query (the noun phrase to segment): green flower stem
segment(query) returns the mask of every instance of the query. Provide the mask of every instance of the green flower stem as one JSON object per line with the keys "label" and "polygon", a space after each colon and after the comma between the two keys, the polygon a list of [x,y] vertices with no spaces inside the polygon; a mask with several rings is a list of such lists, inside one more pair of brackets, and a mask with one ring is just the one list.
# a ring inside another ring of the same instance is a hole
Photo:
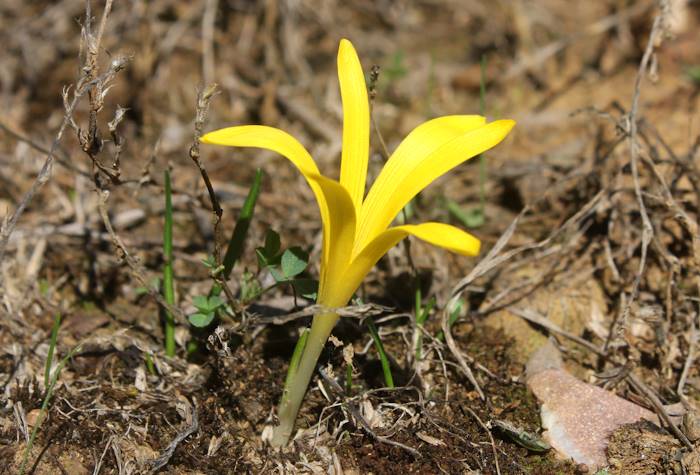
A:
{"label": "green flower stem", "polygon": [[328,312],[314,316],[304,349],[295,372],[289,371],[278,411],[279,425],[274,428],[271,443],[273,447],[284,447],[291,437],[297,415],[308,386],[316,366],[317,361],[334,326],[339,317],[336,313]]}
{"label": "green flower stem", "polygon": [[309,333],[309,329],[304,329],[300,335],[296,345],[291,359],[289,365],[287,376],[285,380],[285,387],[287,387],[290,382],[290,380],[296,373],[298,369],[300,361],[304,351],[308,337]]}

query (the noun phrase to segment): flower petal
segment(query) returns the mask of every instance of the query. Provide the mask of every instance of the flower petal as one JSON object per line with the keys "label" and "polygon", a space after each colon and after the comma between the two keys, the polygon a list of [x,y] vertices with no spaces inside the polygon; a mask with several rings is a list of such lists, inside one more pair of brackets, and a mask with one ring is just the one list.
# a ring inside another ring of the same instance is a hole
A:
{"label": "flower petal", "polygon": [[350,259],[354,239],[356,219],[354,207],[346,188],[336,181],[320,175],[308,175],[309,179],[314,181],[320,188],[325,198],[327,209],[326,213],[327,219],[324,223],[324,234],[327,226],[327,232],[324,236],[323,256],[317,301],[328,306],[343,306],[348,302],[333,292],[334,283],[344,280],[343,273],[346,269]]}
{"label": "flower petal", "polygon": [[349,260],[355,231],[356,218],[353,203],[348,193],[340,183],[322,176],[309,153],[295,138],[283,131],[275,128],[263,126],[240,126],[222,129],[208,133],[201,138],[202,143],[231,146],[263,148],[281,154],[293,163],[303,175],[314,193],[318,203],[323,225],[323,258],[321,266],[321,290],[328,287],[323,282],[344,268]]}
{"label": "flower petal", "polygon": [[356,255],[387,227],[403,207],[417,194],[434,180],[461,163],[491,148],[502,141],[515,124],[513,120],[501,120],[485,124],[485,118],[478,116],[447,116],[431,120],[419,126],[411,132],[392,155],[370,190],[364,202],[359,216],[353,255]]}
{"label": "flower petal", "polygon": [[480,247],[480,241],[472,235],[456,227],[441,223],[428,222],[416,225],[404,225],[390,228],[377,235],[352,261],[347,269],[343,274],[343,278],[338,284],[340,288],[335,289],[335,293],[350,298],[367,274],[381,257],[400,241],[409,235],[412,235],[431,244],[444,248],[459,254],[473,256],[478,254]]}
{"label": "flower petal", "polygon": [[317,166],[308,151],[291,135],[281,130],[272,127],[256,125],[247,125],[220,129],[206,134],[200,138],[201,143],[229,146],[262,148],[276,152],[290,160],[301,172],[305,176],[310,173],[320,174]]}
{"label": "flower petal", "polygon": [[348,190],[358,214],[364,197],[369,153],[369,131],[370,127],[369,106],[365,80],[361,64],[352,43],[343,38],[340,43],[337,60],[338,74],[343,107],[343,131],[340,182]]}

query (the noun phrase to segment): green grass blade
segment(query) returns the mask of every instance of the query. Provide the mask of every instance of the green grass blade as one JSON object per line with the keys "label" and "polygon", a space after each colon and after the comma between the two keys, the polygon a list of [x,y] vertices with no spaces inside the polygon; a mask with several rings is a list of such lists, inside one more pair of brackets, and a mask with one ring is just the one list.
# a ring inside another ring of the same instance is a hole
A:
{"label": "green grass blade", "polygon": [[44,380],[45,384],[45,388],[48,388],[50,380],[51,368],[52,362],[57,340],[57,336],[61,321],[61,314],[56,314],[53,325],[50,338],[50,344],[45,365],[45,375]]}
{"label": "green grass blade", "polygon": [[393,376],[391,372],[390,363],[382,342],[378,333],[376,326],[371,318],[367,318],[365,321],[374,342],[377,352],[379,356],[386,386],[389,388],[394,388]]}
{"label": "green grass blade", "polygon": [[419,283],[418,284],[415,293],[414,300],[415,298],[415,307],[414,309],[417,323],[423,323],[420,318],[422,313],[422,292]]}
{"label": "green grass blade", "polygon": [[348,396],[352,393],[353,383],[353,370],[352,365],[348,363],[346,365],[345,386],[345,390]]}
{"label": "green grass blade", "polygon": [[223,260],[224,272],[224,277],[228,279],[235,264],[241,256],[244,250],[244,246],[250,224],[252,220],[257,200],[261,190],[262,170],[257,168],[251,187],[248,193],[235,226],[228,244],[228,247]]}
{"label": "green grass blade", "polygon": [[[464,300],[460,298],[456,303],[450,312],[448,319],[448,328],[452,328],[458,319],[461,313],[463,308],[466,304]],[[436,338],[440,341],[444,341],[444,333],[441,329]]]}
{"label": "green grass blade", "polygon": [[420,288],[417,288],[415,296],[415,317],[416,327],[414,337],[414,352],[416,361],[420,360],[422,356],[423,328],[436,302],[434,298],[429,299],[424,306],[422,302],[422,294]]}
{"label": "green grass blade", "polygon": [[422,346],[422,328],[428,313],[423,311],[422,300],[422,294],[419,283],[415,292],[415,319],[416,327],[414,335],[414,352],[416,361],[421,360]]}
{"label": "green grass blade", "polygon": [[151,375],[156,375],[156,371],[153,359],[150,353],[146,352],[145,354],[144,352],[146,366],[148,370]]}
{"label": "green grass blade", "polygon": [[[174,305],[175,301],[172,249],[172,226],[173,220],[171,180],[170,179],[170,172],[166,169],[164,173],[165,195],[165,219],[163,235],[163,252],[164,256],[163,283],[164,298],[169,305]],[[174,316],[166,309],[164,309],[165,321],[165,341],[166,355],[171,357],[175,355],[175,341],[174,337],[175,327]]]}
{"label": "green grass blade", "polygon": [[23,454],[22,461],[20,467],[19,474],[22,475],[25,473],[26,467],[30,453],[39,430],[45,418],[51,398],[59,376],[64,366],[75,354],[81,350],[81,345],[79,344],[70,351],[59,363],[53,372],[51,376],[41,408],[28,442]]}

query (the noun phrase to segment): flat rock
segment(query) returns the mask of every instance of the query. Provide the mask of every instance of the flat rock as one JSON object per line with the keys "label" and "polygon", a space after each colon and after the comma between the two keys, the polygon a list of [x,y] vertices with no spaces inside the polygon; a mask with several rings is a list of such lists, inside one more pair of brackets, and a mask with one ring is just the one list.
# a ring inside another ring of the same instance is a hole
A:
{"label": "flat rock", "polygon": [[614,431],[624,425],[643,420],[659,423],[655,414],[606,390],[579,380],[562,369],[550,368],[530,375],[527,383],[541,404],[541,414],[542,426],[546,430],[542,435],[552,447],[565,457],[573,459],[577,463],[586,465],[590,468],[598,468],[608,465],[606,453],[609,438]]}

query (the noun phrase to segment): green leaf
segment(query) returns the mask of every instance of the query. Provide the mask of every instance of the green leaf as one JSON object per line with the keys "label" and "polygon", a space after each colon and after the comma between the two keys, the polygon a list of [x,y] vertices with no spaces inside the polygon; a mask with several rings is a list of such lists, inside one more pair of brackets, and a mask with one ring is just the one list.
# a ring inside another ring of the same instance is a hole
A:
{"label": "green leaf", "polygon": [[243,253],[248,232],[249,227],[253,217],[256,203],[260,192],[261,187],[262,173],[261,169],[257,169],[255,175],[253,182],[244,203],[228,244],[228,247],[223,260],[223,267],[224,277],[228,279],[235,264],[240,258]]}
{"label": "green leaf", "polygon": [[267,258],[265,254],[264,248],[260,247],[259,247],[255,250],[258,261],[258,264],[260,268],[264,268],[268,266],[268,263]]}
{"label": "green leaf", "polygon": [[206,311],[208,308],[208,301],[207,297],[202,295],[198,295],[198,296],[193,297],[193,305],[198,309]]}
{"label": "green leaf", "polygon": [[216,314],[212,312],[210,313],[201,313],[197,312],[188,316],[188,319],[192,325],[198,328],[202,328],[208,326],[213,320]]}
{"label": "green leaf", "polygon": [[211,313],[216,311],[217,309],[225,304],[225,302],[220,296],[216,295],[212,295],[211,297],[203,296],[195,296],[193,299],[193,304],[200,312],[207,313]]}
{"label": "green leaf", "polygon": [[426,305],[422,307],[416,316],[416,321],[419,325],[423,325],[428,318],[432,310],[436,306],[436,301],[435,296],[431,297]]}
{"label": "green leaf", "polygon": [[[449,313],[448,326],[450,328],[454,325],[461,315],[463,310],[466,306],[466,302],[463,298],[459,298],[453,305],[452,307],[447,309]],[[436,338],[440,341],[444,341],[444,333],[441,329]]]}
{"label": "green leaf", "polygon": [[258,260],[259,267],[262,268],[278,265],[280,260],[280,238],[279,234],[269,228],[266,233],[264,246],[256,248],[256,253]]}
{"label": "green leaf", "polygon": [[468,228],[477,228],[481,226],[485,223],[485,218],[484,214],[480,208],[465,211],[454,201],[446,199],[446,206],[449,213],[463,225]]}
{"label": "green leaf", "polygon": [[[161,285],[160,284],[160,277],[156,277],[151,278],[150,285],[151,289],[160,289]],[[140,286],[135,289],[135,292],[138,297],[139,296],[143,295],[148,294],[150,290],[148,287]]]}
{"label": "green leaf", "polygon": [[59,312],[55,317],[51,333],[50,339],[50,343],[46,360],[45,367],[45,387],[48,388],[50,383],[51,369],[55,347],[56,347],[58,331],[61,323],[61,315]]}
{"label": "green leaf", "polygon": [[267,256],[274,256],[278,254],[280,250],[280,235],[273,230],[268,229],[266,233],[265,240],[264,249]]}
{"label": "green leaf", "polygon": [[214,296],[209,297],[208,301],[209,309],[213,310],[217,309],[225,304],[225,300],[219,296],[218,295],[214,295]]}
{"label": "green leaf", "polygon": [[384,347],[375,324],[371,316],[364,321],[374,342],[379,357],[386,386],[389,388],[395,388],[393,378],[390,366],[390,361]]}
{"label": "green leaf", "polygon": [[262,288],[259,282],[252,273],[246,270],[243,274],[241,282],[241,300],[244,302],[249,302],[257,298],[262,292]]}
{"label": "green leaf", "polygon": [[393,56],[391,60],[391,64],[385,69],[386,75],[390,82],[392,82],[403,77],[407,74],[407,70],[404,64],[404,53],[402,50],[398,50]]}
{"label": "green leaf", "polygon": [[292,247],[292,248],[285,250],[281,259],[281,265],[282,271],[287,280],[301,273],[306,269],[308,261],[308,254],[299,247]]}
{"label": "green leaf", "polygon": [[292,282],[296,293],[302,297],[309,300],[315,301],[317,297],[318,287],[318,281],[311,279],[307,279],[304,278],[300,279],[294,279]]}
{"label": "green leaf", "polygon": [[283,283],[288,281],[288,278],[281,273],[277,268],[271,267],[269,270],[274,279],[276,283]]}
{"label": "green leaf", "polygon": [[205,265],[203,266],[207,267],[209,269],[214,269],[217,265],[215,260],[213,256],[210,255],[200,261]]}

